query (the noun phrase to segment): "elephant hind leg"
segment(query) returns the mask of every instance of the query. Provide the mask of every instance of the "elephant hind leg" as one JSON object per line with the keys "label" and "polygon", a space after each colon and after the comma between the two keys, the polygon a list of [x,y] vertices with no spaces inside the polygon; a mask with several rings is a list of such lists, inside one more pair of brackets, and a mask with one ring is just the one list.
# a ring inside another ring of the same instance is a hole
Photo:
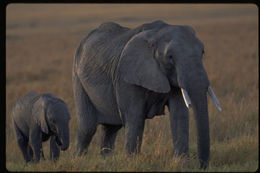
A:
{"label": "elephant hind leg", "polygon": [[113,125],[103,124],[102,129],[103,133],[101,139],[101,153],[103,156],[109,153],[111,153],[112,150],[113,152],[114,146],[114,145],[117,133],[120,128],[121,130],[122,125]]}
{"label": "elephant hind leg", "polygon": [[78,74],[74,74],[73,79],[73,83],[75,102],[77,111],[78,123],[78,127],[77,140],[76,145],[74,149],[74,154],[82,155],[87,149],[96,131],[97,127],[97,119],[96,115],[97,113],[95,108],[89,98],[82,85],[80,80],[77,75]]}
{"label": "elephant hind leg", "polygon": [[32,156],[29,152],[28,154],[28,150],[27,150],[29,146],[28,143],[29,140],[28,137],[25,136],[20,130],[15,123],[14,121],[14,127],[16,134],[16,136],[18,144],[19,147],[22,152],[24,159],[26,163],[30,162],[32,160]]}
{"label": "elephant hind leg", "polygon": [[33,151],[30,145],[28,145],[27,148],[27,152],[30,158],[33,158]]}
{"label": "elephant hind leg", "polygon": [[95,129],[88,129],[90,130],[83,132],[85,131],[78,131],[77,138],[76,146],[75,151],[74,153],[79,155],[80,156],[84,154],[86,154],[88,147],[96,131],[96,127]]}

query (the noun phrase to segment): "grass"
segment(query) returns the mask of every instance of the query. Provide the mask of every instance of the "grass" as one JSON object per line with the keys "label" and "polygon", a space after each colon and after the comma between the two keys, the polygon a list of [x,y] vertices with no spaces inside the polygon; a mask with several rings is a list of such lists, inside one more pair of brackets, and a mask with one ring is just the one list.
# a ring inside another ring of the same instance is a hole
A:
{"label": "grass", "polygon": [[[6,71],[6,168],[11,171],[189,171],[193,172],[200,171],[198,167],[196,129],[192,109],[190,113],[190,160],[178,158],[172,155],[172,143],[169,122],[168,109],[165,116],[156,117],[146,121],[143,139],[142,152],[138,155],[130,157],[125,154],[124,147],[124,129],[120,130],[116,141],[114,153],[104,159],[99,153],[101,131],[98,129],[90,145],[88,154],[83,157],[75,157],[71,156],[77,130],[77,121],[72,89],[72,79],[71,75],[74,53],[81,39],[101,23],[105,21],[116,21],[125,26],[132,27],[158,19],[162,19],[171,24],[182,24],[191,25],[196,31],[197,36],[204,42],[205,50],[204,65],[214,90],[223,108],[223,112],[218,112],[211,100],[209,100],[209,110],[211,149],[209,168],[204,171],[231,172],[252,172],[258,170],[259,134],[258,116],[259,112],[258,71],[258,30],[256,5],[202,5],[190,5],[146,4],[125,6],[121,4],[111,5],[104,4],[96,5],[85,4],[75,5],[49,5],[10,4],[7,9]],[[43,143],[46,160],[36,164],[25,165],[21,153],[16,142],[10,116],[11,107],[17,98],[29,90],[33,90],[43,93],[52,93],[61,98],[68,104],[72,117],[70,123],[71,135],[70,148],[61,154],[60,158],[55,164],[49,160],[49,143]]]}

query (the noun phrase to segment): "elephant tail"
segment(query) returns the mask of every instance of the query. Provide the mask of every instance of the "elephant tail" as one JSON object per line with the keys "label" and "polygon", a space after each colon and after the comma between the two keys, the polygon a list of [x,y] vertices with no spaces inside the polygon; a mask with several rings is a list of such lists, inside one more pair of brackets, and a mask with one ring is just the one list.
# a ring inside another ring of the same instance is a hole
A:
{"label": "elephant tail", "polygon": [[79,47],[78,45],[78,49],[77,47],[74,58],[73,67],[72,72],[73,76],[76,75],[76,70],[78,66],[78,64],[82,50],[82,46],[81,43]]}

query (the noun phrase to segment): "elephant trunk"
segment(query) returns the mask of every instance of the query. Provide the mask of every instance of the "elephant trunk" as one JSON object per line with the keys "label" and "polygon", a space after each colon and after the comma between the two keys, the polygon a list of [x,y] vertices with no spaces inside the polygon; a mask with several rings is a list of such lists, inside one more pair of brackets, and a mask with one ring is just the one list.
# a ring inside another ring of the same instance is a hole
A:
{"label": "elephant trunk", "polygon": [[186,71],[179,71],[179,78],[178,82],[181,88],[182,95],[185,103],[188,108],[192,107],[195,117],[197,132],[198,156],[199,154],[200,166],[201,168],[205,168],[208,166],[210,154],[210,144],[209,127],[208,106],[207,99],[207,95],[208,89],[210,85],[206,72],[203,67],[202,63],[198,63],[196,67],[190,65],[189,68],[192,73],[186,73]]}
{"label": "elephant trunk", "polygon": [[189,81],[192,81],[192,85],[186,85],[188,89],[188,91],[182,88],[181,89],[182,95],[185,103],[187,107],[188,108],[192,107],[194,112],[196,124],[197,126],[197,135],[198,151],[200,163],[200,167],[205,169],[208,165],[209,162],[210,148],[209,123],[208,110],[207,94],[209,94],[219,111],[223,110],[222,109],[216,96],[213,91],[212,87],[209,84],[209,82],[206,73],[200,73],[200,79],[195,82],[196,81],[190,79]]}
{"label": "elephant trunk", "polygon": [[68,149],[69,145],[69,140],[70,142],[69,137],[69,128],[62,128],[64,129],[60,130],[59,135],[59,137],[58,137],[60,141],[61,145],[60,144],[60,149],[63,150],[63,151]]}
{"label": "elephant trunk", "polygon": [[210,151],[210,145],[209,126],[208,108],[207,101],[207,94],[206,92],[202,92],[194,93],[190,92],[189,96],[190,96],[192,104],[192,107],[194,112],[197,129],[197,133],[198,153],[200,162],[200,166],[201,168],[205,168],[208,166]]}

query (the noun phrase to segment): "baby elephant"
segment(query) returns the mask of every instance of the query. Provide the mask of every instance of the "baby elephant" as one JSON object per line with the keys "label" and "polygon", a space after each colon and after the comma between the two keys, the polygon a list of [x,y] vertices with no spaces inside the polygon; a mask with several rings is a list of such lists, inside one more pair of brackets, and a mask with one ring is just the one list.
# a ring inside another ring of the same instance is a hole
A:
{"label": "baby elephant", "polygon": [[12,113],[14,128],[16,133],[18,144],[21,150],[26,163],[31,161],[35,162],[39,162],[40,158],[44,159],[44,156],[42,146],[42,142],[47,141],[51,136],[50,143],[50,158],[55,161],[59,158],[60,150],[66,150],[69,146],[69,126],[70,114],[67,106],[65,102],[51,94],[39,94],[34,91],[31,91],[26,94],[20,97],[16,102],[13,108]]}

